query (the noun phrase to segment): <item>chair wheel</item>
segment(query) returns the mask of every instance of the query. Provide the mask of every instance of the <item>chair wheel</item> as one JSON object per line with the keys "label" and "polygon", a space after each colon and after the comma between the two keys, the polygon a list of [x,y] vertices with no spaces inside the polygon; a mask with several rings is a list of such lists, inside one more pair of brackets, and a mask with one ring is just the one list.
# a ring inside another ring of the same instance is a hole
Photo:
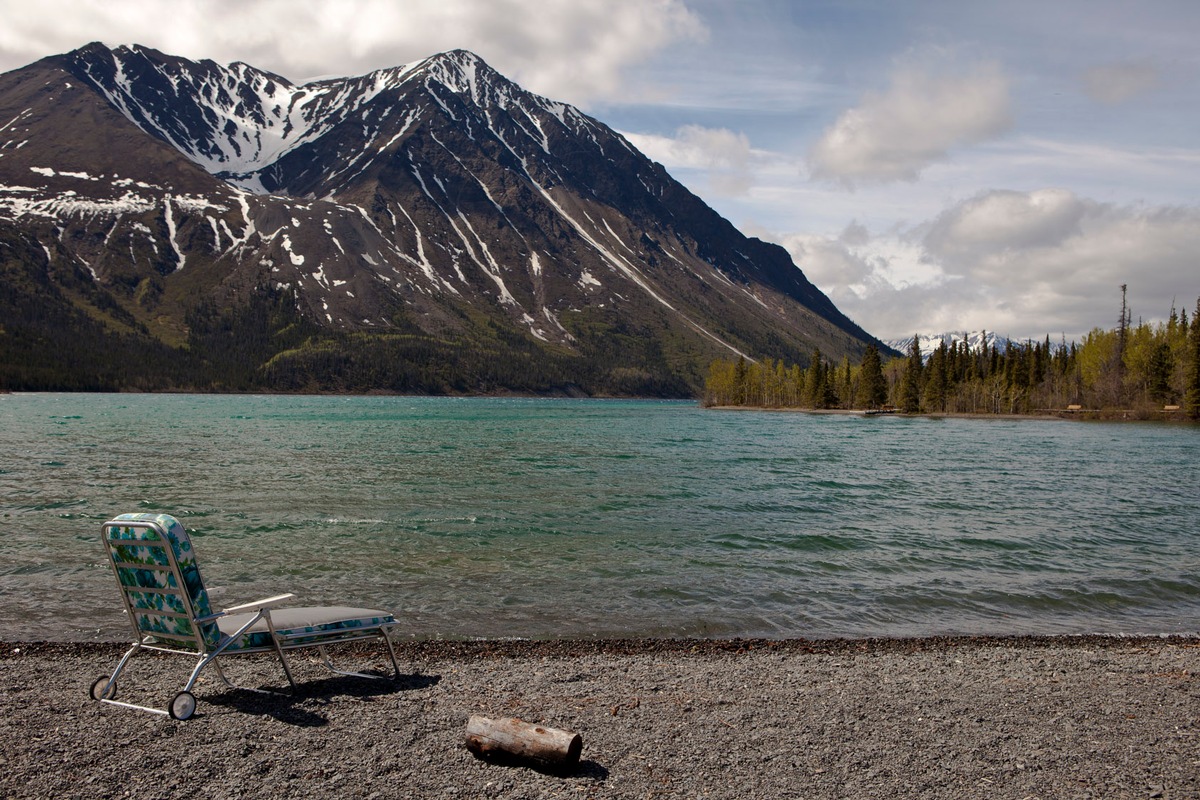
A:
{"label": "chair wheel", "polygon": [[184,691],[177,694],[171,701],[168,708],[168,712],[172,719],[183,721],[192,717],[196,709],[197,702],[195,697],[191,692]]}
{"label": "chair wheel", "polygon": [[[115,681],[109,684],[110,676],[101,676],[91,684],[89,691],[90,697],[94,700],[113,699],[116,695],[117,686]],[[107,694],[102,694],[107,684],[109,688]]]}

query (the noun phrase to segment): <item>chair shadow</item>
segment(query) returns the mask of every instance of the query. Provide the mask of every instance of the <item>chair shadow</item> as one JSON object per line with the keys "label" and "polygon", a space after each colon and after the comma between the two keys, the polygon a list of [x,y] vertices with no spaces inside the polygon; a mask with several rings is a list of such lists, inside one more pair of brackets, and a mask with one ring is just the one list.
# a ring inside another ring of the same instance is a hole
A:
{"label": "chair shadow", "polygon": [[281,722],[298,727],[320,727],[329,723],[323,715],[302,706],[315,700],[321,705],[333,705],[339,696],[363,699],[401,692],[430,688],[441,682],[441,675],[413,674],[394,678],[389,675],[381,675],[376,678],[349,676],[334,676],[301,682],[295,691],[273,687],[256,690],[244,688],[231,688],[210,697],[201,698],[201,702],[229,708],[241,713],[271,717]]}

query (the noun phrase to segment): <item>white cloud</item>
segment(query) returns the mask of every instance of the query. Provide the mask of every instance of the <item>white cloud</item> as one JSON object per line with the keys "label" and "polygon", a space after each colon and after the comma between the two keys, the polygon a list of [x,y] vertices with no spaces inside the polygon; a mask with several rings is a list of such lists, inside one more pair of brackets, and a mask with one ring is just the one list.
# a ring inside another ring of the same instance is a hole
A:
{"label": "white cloud", "polygon": [[1086,94],[1092,99],[1105,104],[1114,105],[1123,103],[1157,88],[1161,80],[1158,68],[1147,62],[1121,62],[1095,66],[1086,70],[1083,75],[1083,87]]}
{"label": "white cloud", "polygon": [[334,75],[351,75],[410,62],[448,49],[467,48],[530,91],[581,105],[622,92],[622,72],[676,41],[699,41],[706,35],[705,27],[681,0],[406,0],[402,4],[393,0],[175,0],[166,3],[155,0],[41,0],[37,3],[4,1],[3,25],[0,29],[0,71],[15,68],[45,56],[66,52],[98,39],[112,46],[137,43],[193,59],[210,58],[221,63],[240,60],[295,80]]}
{"label": "white cloud", "polygon": [[887,93],[867,93],[859,106],[845,111],[821,137],[808,154],[812,177],[835,179],[848,185],[878,181],[915,180],[924,167],[946,158],[951,149],[995,137],[1012,126],[1012,113],[1008,78],[995,66],[982,66],[965,75],[939,74],[907,67],[896,72]]}
{"label": "white cloud", "polygon": [[1200,288],[1196,281],[1196,253],[1200,251],[1200,208],[1105,204],[1082,198],[1064,190],[1050,189],[1029,192],[987,191],[955,205],[928,222],[863,238],[861,231],[839,237],[791,236],[783,241],[805,273],[848,315],[874,334],[889,339],[921,332],[989,329],[1015,338],[1078,337],[1095,327],[1113,327],[1120,304],[1119,285],[1127,284],[1134,319],[1163,320],[1173,304],[1190,309]]}
{"label": "white cloud", "polygon": [[689,124],[679,129],[673,137],[626,133],[625,137],[642,153],[670,169],[699,170],[705,173],[709,187],[719,194],[727,196],[744,194],[751,186],[750,166],[754,155],[747,136],[727,129],[713,129]]}
{"label": "white cloud", "polygon": [[868,256],[842,240],[807,234],[795,234],[785,237],[784,243],[796,262],[801,265],[806,277],[817,286],[824,288],[831,297],[837,295],[845,296],[849,293],[857,298],[866,292],[864,286],[871,281],[880,265],[871,263]]}
{"label": "white cloud", "polygon": [[1029,192],[1003,191],[998,190],[985,192],[947,211],[934,221],[924,239],[927,249],[941,255],[962,258],[978,257],[1000,250],[1025,249],[1040,246],[1055,246],[1069,236],[1077,234],[1086,210],[1086,205],[1069,191],[1058,189],[1045,189]]}

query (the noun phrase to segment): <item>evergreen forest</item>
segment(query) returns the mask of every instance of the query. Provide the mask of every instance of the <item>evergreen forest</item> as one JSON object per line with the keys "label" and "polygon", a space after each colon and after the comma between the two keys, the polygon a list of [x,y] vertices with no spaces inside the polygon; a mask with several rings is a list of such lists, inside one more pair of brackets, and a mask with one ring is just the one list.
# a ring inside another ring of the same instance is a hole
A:
{"label": "evergreen forest", "polygon": [[931,352],[922,353],[919,335],[914,337],[907,356],[883,360],[878,349],[870,345],[859,364],[828,362],[817,349],[804,366],[777,361],[717,360],[710,365],[703,401],[706,406],[743,406],[773,408],[886,410],[907,413],[1031,414],[1055,413],[1144,419],[1185,417],[1200,421],[1200,299],[1189,321],[1186,311],[1171,310],[1167,323],[1130,325],[1124,307],[1117,329],[1093,329],[1081,342],[1011,341],[989,345],[986,336],[973,348],[965,341],[939,341]]}

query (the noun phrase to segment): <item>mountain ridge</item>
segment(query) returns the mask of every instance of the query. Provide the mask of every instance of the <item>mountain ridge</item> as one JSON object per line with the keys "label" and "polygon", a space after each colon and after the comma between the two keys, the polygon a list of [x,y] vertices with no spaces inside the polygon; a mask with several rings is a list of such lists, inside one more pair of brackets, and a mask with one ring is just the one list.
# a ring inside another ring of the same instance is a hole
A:
{"label": "mountain ridge", "polygon": [[[985,346],[991,349],[1005,349],[1012,340],[993,331],[980,330],[974,331],[956,330],[937,333],[924,333],[918,334],[922,360],[927,362],[938,347],[944,343],[948,346],[965,343],[969,351],[976,352]],[[910,336],[905,338],[884,340],[884,344],[896,352],[906,354],[910,352],[914,337]]]}
{"label": "mountain ridge", "polygon": [[[96,43],[0,76],[0,145],[0,222],[39,242],[48,276],[83,268],[109,308],[120,308],[158,342],[188,348],[197,309],[236,318],[260,294],[287,295],[312,332],[310,352],[323,340],[354,334],[429,337],[476,351],[523,352],[564,372],[564,381],[587,393],[628,390],[634,383],[602,377],[636,374],[681,394],[696,391],[705,361],[719,354],[798,359],[814,347],[834,356],[857,353],[874,339],[838,311],[778,246],[746,237],[617,133],[571,106],[526,92],[467,51],[457,50],[361,76],[298,84],[248,65],[191,61],[137,46],[115,48]],[[326,386],[312,355],[280,351],[260,365],[260,379],[270,385],[268,364],[296,357],[307,364],[306,386]],[[124,323],[78,294],[72,302],[113,332]]]}

